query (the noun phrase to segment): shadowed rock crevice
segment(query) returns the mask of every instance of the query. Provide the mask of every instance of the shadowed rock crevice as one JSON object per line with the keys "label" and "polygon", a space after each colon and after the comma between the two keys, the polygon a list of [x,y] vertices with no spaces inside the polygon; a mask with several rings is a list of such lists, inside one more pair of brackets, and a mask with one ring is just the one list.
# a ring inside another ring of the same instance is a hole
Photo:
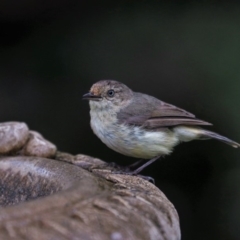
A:
{"label": "shadowed rock crevice", "polygon": [[47,159],[35,157],[24,157],[17,156],[13,157],[5,157],[0,158],[0,206],[14,205],[24,201],[35,199],[40,197],[47,196],[60,191],[68,189],[81,180],[84,174],[80,175],[80,170],[72,165],[66,163],[62,163],[58,161],[51,159]]}
{"label": "shadowed rock crevice", "polygon": [[30,172],[24,176],[19,172],[15,172],[10,169],[4,171],[0,169],[0,206],[14,205],[24,201],[32,200],[41,197],[50,195],[61,190],[61,187],[55,182],[49,181],[48,179],[31,174]]}

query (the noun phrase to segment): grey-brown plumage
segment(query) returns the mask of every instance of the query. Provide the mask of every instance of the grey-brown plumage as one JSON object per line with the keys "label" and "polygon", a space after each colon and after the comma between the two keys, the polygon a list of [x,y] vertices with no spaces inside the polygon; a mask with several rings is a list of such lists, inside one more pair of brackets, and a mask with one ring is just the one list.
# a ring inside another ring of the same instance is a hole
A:
{"label": "grey-brown plumage", "polygon": [[211,138],[219,140],[236,148],[240,147],[238,143],[216,133],[201,128],[200,126],[213,125],[205,121],[197,119],[194,115],[182,109],[170,104],[164,102],[154,97],[145,94],[134,92],[125,85],[119,82],[111,80],[102,80],[93,85],[89,93],[84,95],[83,98],[90,100],[90,104],[91,126],[95,134],[110,148],[122,154],[134,157],[148,159],[155,159],[159,156],[169,154],[175,146],[181,142],[185,142],[197,139],[207,139]]}
{"label": "grey-brown plumage", "polygon": [[[133,99],[131,103],[126,107],[118,112],[117,117],[120,123],[123,123],[131,125],[135,125],[140,126],[146,129],[153,129],[157,130],[166,127],[171,127],[179,125],[187,125],[189,126],[194,125],[199,126],[208,125],[212,125],[212,124],[202,120],[198,119],[192,114],[182,109],[170,104],[164,102],[154,97],[144,94],[136,92],[133,92]],[[214,138],[232,146],[236,148],[240,146],[239,144],[227,138],[216,133],[210,131],[204,130],[200,139]],[[138,103],[141,102],[141,104]]]}
{"label": "grey-brown plumage", "polygon": [[209,123],[195,118],[196,117],[192,114],[171,104],[168,104],[154,97],[141,93],[133,92],[133,99],[129,105],[119,111],[117,115],[119,122],[132,125],[136,125],[141,126],[147,129],[155,129],[164,127],[168,127],[180,125],[213,125]]}

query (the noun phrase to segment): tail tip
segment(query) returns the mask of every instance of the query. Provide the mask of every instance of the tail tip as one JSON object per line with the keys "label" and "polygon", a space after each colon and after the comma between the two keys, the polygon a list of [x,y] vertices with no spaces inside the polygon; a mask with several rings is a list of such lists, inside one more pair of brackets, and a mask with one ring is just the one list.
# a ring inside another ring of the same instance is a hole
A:
{"label": "tail tip", "polygon": [[239,148],[240,146],[240,144],[236,143],[232,144],[232,147],[237,148]]}

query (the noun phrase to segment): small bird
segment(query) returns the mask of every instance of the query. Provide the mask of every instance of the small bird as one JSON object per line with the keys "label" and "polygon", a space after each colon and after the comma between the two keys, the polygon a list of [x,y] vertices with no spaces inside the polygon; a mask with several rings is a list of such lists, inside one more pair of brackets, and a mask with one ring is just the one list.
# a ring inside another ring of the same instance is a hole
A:
{"label": "small bird", "polygon": [[121,154],[132,157],[149,160],[131,173],[136,176],[146,167],[155,161],[161,156],[170,154],[175,146],[182,142],[187,142],[193,140],[216,139],[232,146],[236,148],[240,147],[240,144],[216,133],[202,128],[199,126],[209,125],[213,125],[205,121],[197,119],[194,115],[182,109],[170,104],[164,102],[152,96],[146,94],[135,92],[122,83],[114,80],[101,80],[94,84],[88,93],[83,95],[83,99],[89,100],[90,104],[91,127],[94,133],[110,148]]}

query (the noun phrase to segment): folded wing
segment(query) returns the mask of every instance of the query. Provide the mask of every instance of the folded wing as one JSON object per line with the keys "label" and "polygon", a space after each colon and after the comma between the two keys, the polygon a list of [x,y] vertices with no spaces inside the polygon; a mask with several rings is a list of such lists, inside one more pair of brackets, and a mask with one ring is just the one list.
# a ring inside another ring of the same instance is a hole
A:
{"label": "folded wing", "polygon": [[153,129],[165,127],[170,127],[180,125],[213,125],[209,123],[198,119],[196,119],[194,115],[182,109],[170,104],[166,103],[148,95],[138,93],[134,93],[135,95],[134,99],[131,103],[118,113],[119,122],[131,125],[141,126],[147,129]]}

